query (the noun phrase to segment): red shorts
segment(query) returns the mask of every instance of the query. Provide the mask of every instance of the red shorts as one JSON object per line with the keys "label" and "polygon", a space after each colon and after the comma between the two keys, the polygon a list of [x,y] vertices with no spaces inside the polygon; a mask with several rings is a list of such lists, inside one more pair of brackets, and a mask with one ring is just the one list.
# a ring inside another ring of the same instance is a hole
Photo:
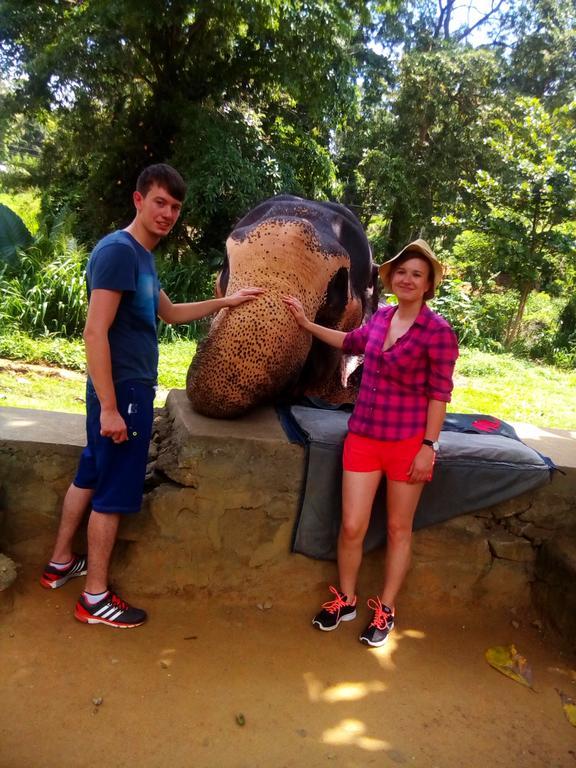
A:
{"label": "red shorts", "polygon": [[424,433],[405,439],[396,441],[385,441],[365,437],[349,432],[345,438],[343,456],[343,470],[354,472],[364,472],[379,471],[386,475],[387,479],[406,482],[411,464],[422,445]]}

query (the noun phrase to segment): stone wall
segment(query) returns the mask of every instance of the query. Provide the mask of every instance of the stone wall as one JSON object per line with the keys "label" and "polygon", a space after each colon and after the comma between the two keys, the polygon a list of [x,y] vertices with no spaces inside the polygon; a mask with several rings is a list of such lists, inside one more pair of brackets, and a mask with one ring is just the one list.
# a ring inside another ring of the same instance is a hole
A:
{"label": "stone wall", "polygon": [[[263,408],[235,422],[209,420],[191,411],[183,391],[173,391],[156,419],[143,513],[123,520],[111,574],[127,589],[144,593],[223,591],[245,597],[303,593],[335,578],[335,564],[316,561],[289,552],[303,474],[303,448],[288,442],[273,411]],[[574,590],[565,584],[569,572],[574,580],[574,558],[556,554],[576,539],[576,469],[565,456],[576,456],[574,435],[548,432],[552,443],[534,445],[563,465],[566,474],[557,474],[551,484],[505,503],[416,532],[412,567],[401,600],[478,603],[488,606],[526,607],[534,600],[552,629],[576,633],[568,617],[574,615]],[[0,549],[17,561],[37,568],[49,553],[64,493],[73,474],[84,437],[82,417],[0,409],[0,534]],[[367,556],[360,585],[373,591],[381,570],[381,552]]]}

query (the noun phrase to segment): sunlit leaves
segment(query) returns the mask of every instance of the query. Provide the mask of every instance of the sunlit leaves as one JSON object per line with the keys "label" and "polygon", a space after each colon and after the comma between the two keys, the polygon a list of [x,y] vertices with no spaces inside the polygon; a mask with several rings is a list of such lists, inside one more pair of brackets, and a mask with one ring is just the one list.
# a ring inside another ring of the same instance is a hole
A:
{"label": "sunlit leaves", "polygon": [[485,653],[485,657],[488,663],[495,669],[511,679],[527,687],[532,688],[532,670],[526,658],[519,654],[514,644],[507,646],[497,646],[487,649]]}
{"label": "sunlit leaves", "polygon": [[564,712],[567,719],[572,726],[576,727],[576,699],[561,691],[557,690],[558,694],[559,694]]}
{"label": "sunlit leaves", "polygon": [[517,98],[492,124],[490,136],[485,141],[487,153],[485,170],[479,170],[474,179],[467,183],[466,189],[474,204],[474,215],[479,229],[492,237],[497,247],[490,268],[495,271],[504,270],[512,275],[517,286],[534,285],[562,267],[561,255],[570,260],[575,243],[568,235],[564,225],[576,216],[576,160],[573,149],[574,140],[569,121],[563,111],[548,111],[538,99]]}

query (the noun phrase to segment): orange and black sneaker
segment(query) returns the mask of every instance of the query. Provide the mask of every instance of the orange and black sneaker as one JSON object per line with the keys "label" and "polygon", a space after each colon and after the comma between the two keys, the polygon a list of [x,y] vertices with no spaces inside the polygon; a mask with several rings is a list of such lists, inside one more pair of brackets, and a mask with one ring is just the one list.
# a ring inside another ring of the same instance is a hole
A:
{"label": "orange and black sneaker", "polygon": [[367,603],[369,608],[375,612],[372,620],[360,635],[359,640],[364,644],[373,647],[378,647],[383,645],[394,627],[394,613],[389,607],[381,603],[380,597],[374,599],[369,599]]}
{"label": "orange and black sneaker", "polygon": [[138,626],[146,622],[147,616],[146,611],[131,606],[112,591],[108,592],[100,601],[91,605],[82,594],[75,607],[74,617],[81,622],[91,624],[101,623],[118,628],[129,628]]}
{"label": "orange and black sneaker", "polygon": [[312,622],[313,626],[322,631],[331,631],[337,628],[341,621],[349,621],[356,618],[356,596],[350,602],[347,596],[331,585],[329,589],[335,596],[335,598],[323,604],[322,609],[314,618]]}
{"label": "orange and black sneaker", "polygon": [[87,574],[87,556],[74,554],[72,560],[65,568],[57,568],[49,563],[45,567],[40,579],[41,586],[48,589],[56,589],[62,586],[73,578],[83,576]]}

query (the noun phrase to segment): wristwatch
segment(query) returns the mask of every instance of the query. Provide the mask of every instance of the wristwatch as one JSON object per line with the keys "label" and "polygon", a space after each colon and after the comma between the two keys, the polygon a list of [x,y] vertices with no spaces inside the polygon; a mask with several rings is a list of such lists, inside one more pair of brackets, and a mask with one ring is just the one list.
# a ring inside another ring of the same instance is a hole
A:
{"label": "wristwatch", "polygon": [[437,441],[433,441],[429,439],[423,439],[422,443],[432,448],[436,454],[439,450],[439,442]]}

